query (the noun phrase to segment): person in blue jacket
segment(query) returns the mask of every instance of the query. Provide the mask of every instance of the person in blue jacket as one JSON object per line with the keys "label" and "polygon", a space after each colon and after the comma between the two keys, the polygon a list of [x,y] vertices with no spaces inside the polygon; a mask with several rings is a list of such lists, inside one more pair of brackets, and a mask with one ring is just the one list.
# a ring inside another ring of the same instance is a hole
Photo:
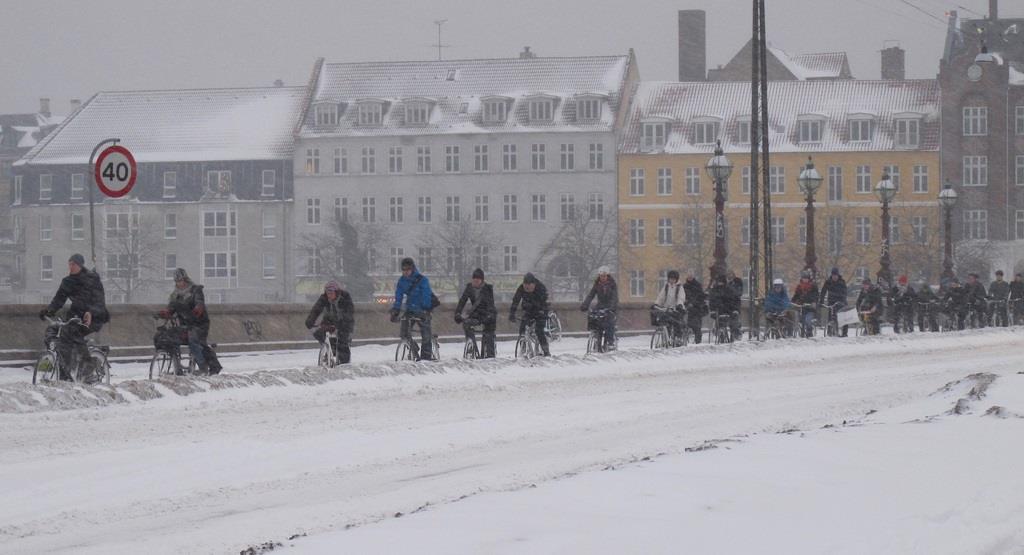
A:
{"label": "person in blue jacket", "polygon": [[786,316],[786,312],[792,305],[783,280],[779,278],[773,280],[773,286],[766,297],[764,306],[766,319],[771,322],[777,320],[782,321],[783,327],[786,330],[787,336],[790,332],[790,324]]}
{"label": "person in blue jacket", "polygon": [[421,335],[420,351],[417,356],[417,360],[432,360],[431,345],[431,311],[434,307],[433,302],[434,297],[428,279],[418,271],[412,258],[406,257],[401,262],[402,274],[396,285],[395,300],[390,311],[391,322],[398,322],[400,316],[404,311],[405,317],[401,318],[401,337],[407,337],[410,332],[410,319],[419,320]]}

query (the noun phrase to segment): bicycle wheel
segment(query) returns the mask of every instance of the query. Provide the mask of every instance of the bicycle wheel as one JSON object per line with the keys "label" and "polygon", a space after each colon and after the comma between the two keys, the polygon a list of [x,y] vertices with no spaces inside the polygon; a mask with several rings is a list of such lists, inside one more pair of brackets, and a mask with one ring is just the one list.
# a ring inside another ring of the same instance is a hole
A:
{"label": "bicycle wheel", "polygon": [[555,312],[548,315],[546,331],[548,334],[550,341],[556,341],[560,339],[562,335],[562,326],[559,318]]}
{"label": "bicycle wheel", "polygon": [[480,358],[478,348],[475,341],[471,339],[467,338],[465,342],[463,358],[469,360],[477,359]]}
{"label": "bicycle wheel", "polygon": [[528,350],[527,341],[525,336],[520,336],[517,340],[515,350],[514,358],[528,358]]}
{"label": "bicycle wheel", "polygon": [[98,349],[90,349],[89,353],[96,378],[95,383],[103,383],[110,386],[110,381],[111,375],[110,370],[110,366],[107,355],[103,350]]}
{"label": "bicycle wheel", "polygon": [[432,352],[432,356],[431,360],[436,361],[440,361],[440,349],[438,339],[436,335],[431,338]]}
{"label": "bicycle wheel", "polygon": [[59,368],[59,359],[54,351],[45,351],[40,355],[35,364],[33,371],[32,383],[35,385],[41,382],[52,382],[57,381]]}
{"label": "bicycle wheel", "polygon": [[652,334],[650,342],[650,346],[651,350],[661,349],[664,348],[661,332],[661,328],[656,328]]}
{"label": "bicycle wheel", "polygon": [[684,347],[688,345],[689,341],[690,341],[691,331],[689,327],[684,326],[681,330],[680,334],[678,338],[678,346]]}
{"label": "bicycle wheel", "polygon": [[599,343],[601,339],[599,333],[595,331],[591,331],[588,339],[587,350],[587,354],[595,353],[599,352]]}
{"label": "bicycle wheel", "polygon": [[414,360],[413,351],[408,340],[402,340],[397,346],[396,348],[395,361],[410,361]]}
{"label": "bicycle wheel", "polygon": [[318,355],[318,366],[325,368],[330,368],[333,366],[332,361],[332,350],[327,340],[320,347]]}
{"label": "bicycle wheel", "polygon": [[161,350],[156,352],[151,360],[149,371],[149,379],[158,378],[168,374],[173,374],[175,369],[174,357],[166,351]]}

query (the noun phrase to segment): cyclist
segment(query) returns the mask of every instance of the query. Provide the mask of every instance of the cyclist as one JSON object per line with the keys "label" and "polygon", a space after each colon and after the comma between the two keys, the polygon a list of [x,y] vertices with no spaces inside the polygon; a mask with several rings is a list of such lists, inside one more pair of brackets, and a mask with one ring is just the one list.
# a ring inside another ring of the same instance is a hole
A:
{"label": "cyclist", "polygon": [[742,279],[737,276],[733,270],[729,270],[727,273],[727,282],[737,293],[741,298],[744,290],[744,284]]}
{"label": "cyclist", "polygon": [[774,278],[771,289],[765,299],[765,312],[766,320],[770,323],[774,323],[779,326],[785,336],[791,335],[791,324],[790,320],[786,315],[786,311],[790,308],[792,304],[785,287],[784,281],[780,278]]}
{"label": "cyclist", "polygon": [[681,338],[684,323],[686,295],[684,287],[679,281],[679,271],[672,270],[667,273],[667,279],[664,287],[660,290],[652,309],[668,309],[665,315],[670,333],[675,340]]}
{"label": "cyclist", "polygon": [[968,309],[967,303],[966,290],[960,283],[957,278],[952,278],[945,293],[944,302],[947,314],[956,321],[956,329],[963,330],[965,326],[965,322]]}
{"label": "cyclist", "polygon": [[701,343],[702,333],[702,318],[707,313],[706,294],[703,289],[702,285],[691,271],[687,273],[687,277],[683,285],[685,302],[684,306],[686,310],[687,318],[687,324],[691,329],[694,343]]}
{"label": "cyclist", "polygon": [[916,292],[913,287],[909,285],[907,275],[900,275],[897,281],[897,286],[893,287],[891,291],[891,296],[894,312],[893,316],[894,332],[898,333],[909,332],[913,332],[914,328],[913,322],[914,312],[918,297]]}
{"label": "cyclist", "polygon": [[933,332],[938,332],[938,323],[935,312],[935,307],[939,300],[935,293],[927,282],[923,280],[918,284],[917,293],[917,320],[919,330],[924,331],[929,330]]}
{"label": "cyclist", "polygon": [[817,316],[817,304],[820,297],[819,289],[812,279],[812,275],[810,271],[805,270],[801,274],[800,280],[796,286],[792,298],[792,304],[805,305],[800,307],[800,323],[805,337],[814,337],[814,323]]}
{"label": "cyclist", "polygon": [[1022,316],[1024,316],[1024,276],[1020,273],[1016,273],[1013,281],[1009,285],[1009,302],[1013,309],[1014,321],[1018,326],[1022,321]]}
{"label": "cyclist", "polygon": [[419,321],[421,336],[420,353],[412,353],[416,359],[428,361],[433,359],[431,351],[432,338],[431,325],[431,312],[438,304],[429,284],[429,280],[418,271],[412,258],[407,257],[402,259],[400,265],[402,274],[396,283],[395,300],[390,311],[391,322],[398,322],[404,308],[405,318],[401,319],[400,333],[404,339],[410,335],[410,319],[413,318]]}
{"label": "cyclist", "polygon": [[725,276],[720,275],[713,280],[708,290],[709,306],[710,311],[722,315],[727,315],[732,338],[739,338],[741,333],[739,314],[741,303],[740,293],[730,284]]}
{"label": "cyclist", "polygon": [[[323,294],[317,299],[305,321],[307,329],[317,329],[312,333],[319,343],[323,346],[328,332],[337,332],[336,344],[332,345],[339,364],[348,364],[351,358],[350,343],[354,325],[354,307],[350,294],[342,288],[337,281],[332,280],[325,284]],[[319,317],[320,323],[316,325]]]}
{"label": "cyclist", "polygon": [[880,318],[883,307],[883,301],[880,287],[871,282],[870,278],[865,278],[862,282],[862,288],[856,300],[855,305],[864,320],[866,334],[871,335],[876,335],[880,333]]}
{"label": "cyclist", "polygon": [[[69,274],[63,278],[57,291],[48,306],[40,311],[40,319],[51,318],[64,306],[66,301],[72,301],[68,310],[68,317],[81,319],[81,325],[66,325],[58,340],[56,348],[61,360],[65,361],[61,369],[60,380],[71,380],[69,364],[72,359],[72,350],[79,352],[79,361],[89,361],[88,350],[85,343],[86,336],[99,331],[110,319],[105,303],[105,293],[99,274],[86,268],[83,255],[75,253],[68,260]],[[99,379],[94,368],[83,368],[83,382],[93,383]]]}
{"label": "cyclist", "polygon": [[[837,316],[839,311],[847,306],[847,296],[848,292],[847,285],[840,273],[838,267],[833,267],[828,278],[822,286],[819,298],[820,303],[830,308],[830,317],[838,328]],[[848,333],[848,326],[843,326],[840,332],[841,337],[846,337]]]}
{"label": "cyclist", "polygon": [[607,266],[600,266],[598,270],[598,275],[590,291],[581,304],[580,311],[587,312],[590,308],[591,302],[596,298],[595,310],[607,310],[606,315],[601,325],[601,331],[603,339],[601,344],[605,350],[615,350],[616,316],[619,300],[616,283]]}
{"label": "cyclist", "polygon": [[997,302],[993,307],[994,312],[993,316],[994,320],[996,316],[1001,317],[1001,326],[1008,326],[1008,315],[1007,304],[1010,292],[1010,284],[1004,280],[1004,274],[1002,270],[995,271],[996,280],[990,284],[988,293],[990,299]]}
{"label": "cyclist", "polygon": [[[475,340],[475,333],[471,326],[475,323],[483,325],[483,335],[480,354],[482,358],[495,358],[495,337],[497,313],[494,301],[493,286],[485,281],[485,276],[482,268],[476,268],[472,274],[471,280],[466,286],[456,306],[454,319],[457,324],[462,324],[466,337]],[[468,303],[471,307],[468,317],[464,318],[463,311]]]}
{"label": "cyclist", "polygon": [[206,309],[203,286],[193,283],[184,268],[176,268],[173,274],[175,286],[169,297],[168,306],[159,312],[162,318],[176,317],[187,332],[189,350],[192,358],[201,373],[218,374],[221,368],[216,356],[207,342],[210,326],[210,319]]}
{"label": "cyclist", "polygon": [[510,309],[509,320],[516,323],[516,315],[517,307],[521,307],[525,317],[519,321],[519,335],[523,336],[528,321],[532,321],[536,335],[542,351],[543,356],[550,356],[548,343],[544,328],[549,309],[548,302],[548,296],[546,288],[532,273],[526,273],[521,284],[514,294]]}
{"label": "cyclist", "polygon": [[980,328],[985,327],[987,308],[987,295],[984,286],[979,280],[979,275],[973,272],[968,274],[967,282],[964,286],[967,305],[975,310],[975,320],[977,321],[970,323]]}

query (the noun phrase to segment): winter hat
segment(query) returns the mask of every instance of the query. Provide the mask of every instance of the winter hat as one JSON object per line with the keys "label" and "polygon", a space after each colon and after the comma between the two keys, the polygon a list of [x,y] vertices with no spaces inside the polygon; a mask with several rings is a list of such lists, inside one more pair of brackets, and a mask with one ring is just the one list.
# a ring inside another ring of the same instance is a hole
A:
{"label": "winter hat", "polygon": [[177,282],[178,281],[187,281],[185,282],[191,281],[185,269],[183,268],[176,268],[173,274],[173,280]]}
{"label": "winter hat", "polygon": [[835,267],[831,268],[831,275],[840,275],[840,272],[838,267]]}
{"label": "winter hat", "polygon": [[485,278],[484,271],[480,268],[476,268],[472,273],[472,279],[479,279],[483,280]]}
{"label": "winter hat", "polygon": [[336,293],[341,292],[341,287],[339,283],[335,280],[331,280],[325,285],[324,290],[325,293],[332,291]]}
{"label": "winter hat", "polygon": [[67,262],[72,262],[81,267],[84,267],[85,263],[85,260],[83,255],[79,253],[73,253]]}
{"label": "winter hat", "polygon": [[801,279],[810,279],[812,276],[811,272],[807,270],[805,270],[801,272]]}
{"label": "winter hat", "polygon": [[898,279],[898,283],[901,285],[907,285],[908,281],[908,277],[905,275],[901,275]]}
{"label": "winter hat", "polygon": [[608,266],[604,265],[603,265],[598,268],[597,273],[598,275],[605,274],[610,274],[610,270]]}
{"label": "winter hat", "polygon": [[537,279],[536,278],[533,274],[528,272],[524,275],[523,282],[525,284],[532,284],[537,283]]}
{"label": "winter hat", "polygon": [[1002,270],[997,270],[995,273],[995,275],[999,276],[1003,276],[1004,274]]}
{"label": "winter hat", "polygon": [[400,265],[403,270],[410,268],[415,268],[414,260],[410,256],[402,259]]}
{"label": "winter hat", "polygon": [[679,277],[680,277],[679,272],[675,270],[672,270],[667,273],[667,279],[674,279],[678,281]]}
{"label": "winter hat", "polygon": [[784,281],[780,278],[775,278],[773,281],[773,285],[784,285]]}
{"label": "winter hat", "polygon": [[873,282],[869,279],[871,278],[864,278],[862,281],[862,285],[871,285],[872,283]]}

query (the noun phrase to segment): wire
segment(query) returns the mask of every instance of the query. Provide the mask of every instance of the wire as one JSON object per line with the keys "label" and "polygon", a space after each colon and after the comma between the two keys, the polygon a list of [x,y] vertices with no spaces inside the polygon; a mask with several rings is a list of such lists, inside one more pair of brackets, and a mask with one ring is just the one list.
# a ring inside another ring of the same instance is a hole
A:
{"label": "wire", "polygon": [[912,22],[928,26],[928,27],[944,31],[946,30],[946,24],[944,21],[942,27],[939,27],[929,21],[922,20],[917,18],[911,17],[908,14],[892,10],[885,7],[872,4],[869,3],[864,0],[855,0],[855,1],[875,10],[879,10],[905,19]]}
{"label": "wire", "polygon": [[946,21],[928,12],[907,0],[899,0],[904,4],[913,8],[923,14],[935,20],[944,25],[946,25]]}

